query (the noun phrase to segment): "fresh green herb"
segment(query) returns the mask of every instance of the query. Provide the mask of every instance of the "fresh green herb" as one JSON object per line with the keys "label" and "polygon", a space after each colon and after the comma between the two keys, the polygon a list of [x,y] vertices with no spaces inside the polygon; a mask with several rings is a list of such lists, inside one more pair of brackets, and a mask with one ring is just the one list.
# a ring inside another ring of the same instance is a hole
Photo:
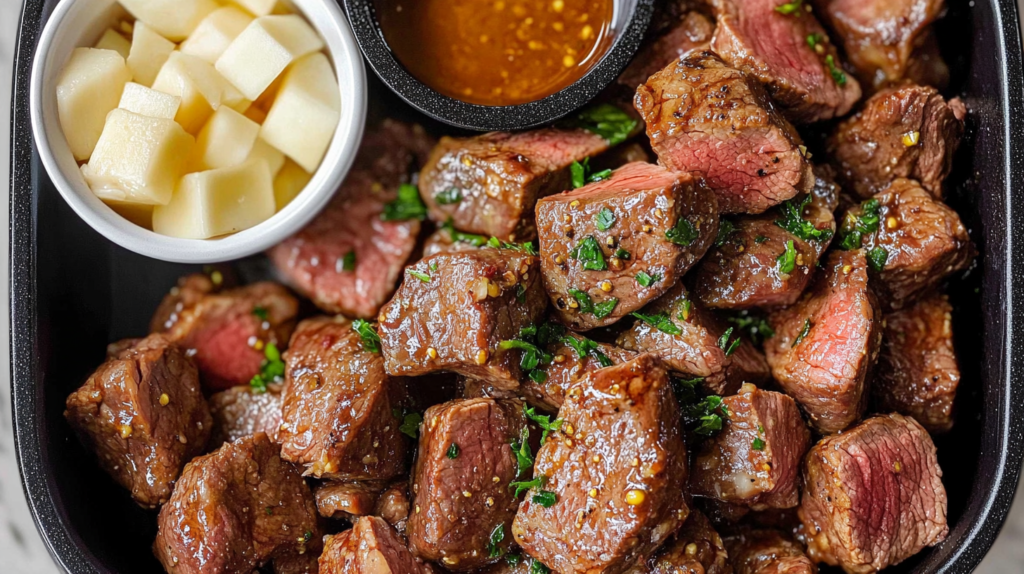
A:
{"label": "fresh green herb", "polygon": [[726,356],[729,356],[735,352],[742,342],[742,339],[738,336],[730,342],[730,339],[734,330],[734,327],[730,327],[725,330],[718,340],[717,345],[724,351]]}
{"label": "fresh green herb", "polygon": [[579,311],[582,313],[594,313],[594,308],[593,301],[587,293],[583,291],[575,289],[570,289],[569,293],[578,303]]}
{"label": "fresh green herb", "polygon": [[757,424],[757,430],[759,434],[764,434],[765,430],[763,426],[759,424],[758,426]]}
{"label": "fresh green herb", "polygon": [[463,194],[460,188],[455,187],[451,187],[438,193],[434,197],[435,201],[440,205],[449,205],[461,202],[463,198]]}
{"label": "fresh green herb", "polygon": [[339,261],[340,267],[340,271],[349,272],[354,271],[356,267],[356,255],[355,251],[348,251]]}
{"label": "fresh green herb", "polygon": [[889,253],[887,249],[883,247],[876,247],[867,251],[867,260],[871,268],[876,272],[880,272],[884,269],[889,256]]}
{"label": "fresh green herb", "polygon": [[460,449],[456,443],[452,443],[446,453],[447,458],[454,460],[459,456]]}
{"label": "fresh green herb", "polygon": [[592,173],[588,175],[587,180],[588,183],[592,183],[604,180],[609,178],[612,173],[612,169],[606,169],[601,171]]}
{"label": "fresh green herb", "polygon": [[811,222],[804,219],[803,212],[812,199],[811,195],[807,194],[800,202],[795,198],[783,202],[778,208],[782,219],[775,220],[775,224],[797,237],[805,241],[825,241],[830,240],[834,232],[830,229],[818,229]]}
{"label": "fresh green herb", "polygon": [[531,499],[533,503],[538,504],[545,508],[549,508],[557,502],[557,495],[553,491],[541,490],[539,492],[534,494]]}
{"label": "fresh green herb", "polygon": [[689,321],[693,308],[693,304],[691,300],[685,299],[680,305],[680,312],[677,318],[683,321]]}
{"label": "fresh green herb", "polygon": [[538,254],[537,249],[532,242],[516,243],[511,243],[500,240],[495,237],[491,237],[486,243],[488,247],[497,248],[509,249],[536,256]]}
{"label": "fresh green herb", "polygon": [[548,377],[547,373],[544,371],[539,369],[535,369],[527,373],[528,378],[539,384],[543,384],[547,381]]}
{"label": "fresh green herb", "polygon": [[586,183],[587,164],[589,163],[589,158],[586,158],[583,163],[574,160],[570,166],[571,181],[574,190],[584,186]]}
{"label": "fresh green herb", "polygon": [[632,316],[655,328],[660,331],[670,335],[680,335],[682,332],[680,328],[674,324],[670,317],[664,313],[660,313],[653,315],[645,315],[638,312],[633,312]]}
{"label": "fresh green herb", "polygon": [[265,513],[266,515],[271,516],[273,515],[273,507],[269,506],[265,507]]}
{"label": "fresh green herb", "polygon": [[638,121],[622,110],[612,104],[600,104],[585,109],[569,122],[573,126],[585,129],[594,133],[606,140],[612,147],[628,139],[637,125]]}
{"label": "fresh green herb", "polygon": [[806,38],[807,45],[813,49],[814,49],[821,43],[824,41],[824,36],[819,33],[811,33]]}
{"label": "fresh green herb", "polygon": [[615,214],[607,208],[602,208],[595,217],[595,222],[596,226],[599,231],[606,231],[614,226],[616,219]]}
{"label": "fresh green herb", "polygon": [[776,12],[786,15],[799,14],[799,10],[803,4],[803,0],[793,0],[777,6],[774,8]]}
{"label": "fresh green herb", "polygon": [[581,360],[589,355],[597,359],[603,367],[611,366],[614,363],[604,353],[600,351],[598,343],[584,337],[577,335],[575,336],[566,336],[561,339],[564,343],[573,348]]}
{"label": "fresh green herb", "polygon": [[847,78],[845,74],[836,64],[833,55],[830,54],[825,57],[825,62],[830,74],[837,85],[841,87],[847,83]]}
{"label": "fresh green herb", "polygon": [[521,282],[517,283],[516,290],[516,298],[517,302],[521,303],[525,303],[526,297],[527,288],[525,283]]}
{"label": "fresh green herb", "polygon": [[304,532],[303,537],[303,543],[307,543],[312,540],[313,536],[313,532],[308,530]]}
{"label": "fresh green herb", "polygon": [[549,433],[559,431],[563,424],[563,419],[558,418],[552,421],[550,415],[545,415],[537,414],[534,408],[524,405],[524,413],[526,417],[536,423],[542,430],[542,432],[540,444],[543,446]]}
{"label": "fresh green herb", "polygon": [[757,436],[752,442],[751,446],[753,450],[758,451],[763,451],[765,448],[765,444],[764,440]]}
{"label": "fresh green herb", "polygon": [[763,235],[757,235],[754,240],[756,244],[761,244],[767,241],[768,241],[768,237],[767,237]]}
{"label": "fresh green herb", "polygon": [[266,393],[268,384],[282,381],[285,373],[285,365],[281,358],[280,352],[274,343],[269,342],[264,345],[264,358],[261,364],[260,372],[250,380],[250,387],[254,393],[259,394]]}
{"label": "fresh green herb", "polygon": [[488,238],[482,235],[464,233],[455,229],[451,217],[446,222],[442,224],[442,228],[448,232],[450,237],[453,242],[464,242],[480,248],[488,242]]}
{"label": "fresh green herb", "polygon": [[[516,459],[517,467],[516,478],[523,476],[534,464],[534,460],[531,449],[529,445],[529,427],[524,427],[521,432],[520,438],[511,440],[511,447]],[[517,489],[516,497],[519,494]]]}
{"label": "fresh green herb", "polygon": [[521,554],[517,553],[514,553],[505,555],[505,562],[510,566],[515,566],[521,563],[523,558]]}
{"label": "fresh green herb", "polygon": [[719,228],[714,245],[720,247],[724,245],[728,241],[730,236],[736,231],[736,226],[731,220],[723,218],[719,220]]}
{"label": "fresh green herb", "polygon": [[[530,337],[528,332],[525,338],[521,331],[521,339],[515,339],[503,341],[499,344],[499,348],[504,350],[517,349],[522,351],[520,366],[523,371],[533,380],[543,383],[546,379],[546,374],[538,368],[547,366],[552,361],[552,355],[544,351],[534,344],[524,339]],[[533,375],[539,371],[540,375]],[[536,380],[541,377],[544,380]]]}
{"label": "fresh green herb", "polygon": [[532,488],[541,488],[546,482],[546,477],[542,476],[538,476],[529,481],[519,481],[510,483],[510,488],[514,488],[515,490],[514,496],[518,498],[524,492]]}
{"label": "fresh green herb", "polygon": [[619,247],[614,254],[614,258],[615,257],[622,260],[629,260],[631,256],[630,253],[621,247]]}
{"label": "fresh green herb", "polygon": [[698,386],[704,381],[703,377],[689,378],[691,379],[675,378],[671,379],[674,392],[678,403],[683,405],[695,403],[698,397],[697,390]]}
{"label": "fresh green herb", "polygon": [[570,256],[580,261],[584,270],[589,270],[602,271],[608,269],[599,242],[592,236],[588,236],[579,242],[574,249],[570,252]]}
{"label": "fresh green herb", "polygon": [[418,437],[419,426],[422,422],[422,415],[415,412],[403,414],[399,428],[400,432],[414,439]]}
{"label": "fresh green herb", "polygon": [[429,274],[418,271],[410,268],[411,269],[407,269],[408,274],[420,280],[421,282],[428,283],[432,280]]}
{"label": "fresh green herb", "polygon": [[398,190],[398,195],[397,199],[385,205],[380,218],[385,221],[418,220],[424,220],[427,215],[427,209],[421,198],[417,187],[410,184],[400,184]]}
{"label": "fresh green herb", "polygon": [[374,326],[369,322],[361,319],[357,319],[352,322],[353,328],[360,336],[363,349],[369,352],[378,353],[381,351],[381,340]]}
{"label": "fresh green herb", "polygon": [[253,308],[252,314],[264,322],[268,321],[268,311],[265,307],[257,306]]}
{"label": "fresh green herb", "polygon": [[438,263],[435,261],[433,261],[428,264],[428,268],[431,273],[433,273],[437,272],[438,268]]}
{"label": "fresh green herb", "polygon": [[706,437],[712,436],[722,429],[723,419],[728,418],[728,410],[722,402],[722,397],[715,395],[709,395],[698,401],[685,410],[684,415],[695,434]]}
{"label": "fresh green herb", "polygon": [[550,574],[550,569],[546,566],[540,562],[534,559],[531,559],[531,563],[530,570],[529,574]]}
{"label": "fresh green herb", "polygon": [[619,301],[618,298],[612,298],[594,305],[593,315],[598,319],[603,319],[613,312]]}
{"label": "fresh green herb", "polygon": [[661,279],[660,275],[656,273],[652,275],[647,273],[641,270],[635,277],[637,283],[646,288],[657,282]]}
{"label": "fresh green herb", "polygon": [[860,215],[855,214],[852,210],[846,213],[839,239],[839,248],[846,250],[859,249],[863,241],[863,236],[876,232],[879,228],[881,204],[875,199],[870,199],[860,204]]}
{"label": "fresh green herb", "polygon": [[664,236],[671,242],[684,247],[688,246],[700,236],[692,223],[684,217],[680,217],[675,226],[667,231]]}
{"label": "fresh green herb", "polygon": [[488,556],[492,558],[501,556],[502,550],[499,545],[504,539],[504,524],[500,522],[490,534],[488,546]]}
{"label": "fresh green herb", "polygon": [[790,348],[795,348],[808,334],[810,330],[812,325],[810,319],[806,319],[802,328],[798,335],[792,344]]}
{"label": "fresh green herb", "polygon": [[565,327],[557,323],[547,322],[540,325],[536,330],[536,340],[539,345],[546,345],[560,341],[565,333]]}
{"label": "fresh green herb", "polygon": [[744,331],[755,345],[759,345],[765,340],[774,336],[774,331],[763,317],[758,315],[753,315],[746,311],[742,311],[740,315],[728,318],[728,320],[736,325],[740,330]]}
{"label": "fresh green herb", "polygon": [[777,258],[778,266],[778,270],[781,275],[785,275],[791,273],[795,269],[797,252],[793,240],[788,240],[785,246],[784,252]]}

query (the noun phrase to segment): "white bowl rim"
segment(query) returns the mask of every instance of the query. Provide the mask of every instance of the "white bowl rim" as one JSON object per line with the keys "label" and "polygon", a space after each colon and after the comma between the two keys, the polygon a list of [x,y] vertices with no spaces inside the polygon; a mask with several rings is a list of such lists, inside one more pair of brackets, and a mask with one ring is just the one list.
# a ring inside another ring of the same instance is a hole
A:
{"label": "white bowl rim", "polygon": [[[185,239],[161,235],[128,221],[96,197],[86,185],[73,183],[60,167],[43,116],[43,93],[50,50],[56,36],[75,5],[88,0],[62,0],[57,5],[45,26],[36,47],[30,79],[30,119],[37,151],[52,182],[72,210],[95,230],[121,247],[152,258],[177,263],[214,263],[242,258],[265,250],[291,236],[312,220],[330,200],[350,170],[363,135],[367,112],[367,83],[364,61],[348,22],[337,3],[332,0],[289,0],[325,40],[326,49],[334,67],[342,95],[342,111],[338,126],[323,160],[307,186],[283,209],[267,220],[253,227],[222,238],[205,240]],[[321,8],[328,18],[326,22],[316,21],[308,15],[313,8]],[[61,131],[58,143],[69,156],[70,151]]]}

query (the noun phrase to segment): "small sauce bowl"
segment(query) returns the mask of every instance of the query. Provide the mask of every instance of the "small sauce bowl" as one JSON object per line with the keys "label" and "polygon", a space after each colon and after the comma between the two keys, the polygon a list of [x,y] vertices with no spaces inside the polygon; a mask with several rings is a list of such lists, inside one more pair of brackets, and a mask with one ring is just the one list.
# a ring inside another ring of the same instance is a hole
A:
{"label": "small sauce bowl", "polygon": [[321,36],[338,79],[341,96],[341,112],[338,126],[322,162],[307,185],[288,205],[260,224],[224,237],[202,240],[177,238],[158,234],[125,219],[97,197],[86,183],[64,135],[57,110],[56,84],[74,48],[93,45],[107,27],[128,14],[115,0],[62,0],[56,7],[41,34],[34,57],[30,83],[30,115],[33,134],[42,163],[58,191],[73,210],[94,229],[115,243],[129,250],[160,260],[183,263],[212,263],[241,258],[265,250],[299,231],[329,202],[350,169],[362,138],[367,108],[367,85],[363,61],[349,25],[336,2],[332,0],[290,0],[296,12],[304,17]]}
{"label": "small sauce bowl", "polygon": [[395,56],[387,44],[377,16],[374,0],[344,0],[346,10],[358,43],[371,67],[387,86],[405,101],[425,114],[445,123],[461,128],[484,131],[509,131],[526,129],[553,122],[584,106],[615,80],[633,58],[645,34],[653,12],[654,0],[615,0],[612,21],[610,26],[613,36],[607,51],[581,78],[563,89],[541,99],[526,103],[502,106],[491,106],[469,103],[444,95],[413,76]]}

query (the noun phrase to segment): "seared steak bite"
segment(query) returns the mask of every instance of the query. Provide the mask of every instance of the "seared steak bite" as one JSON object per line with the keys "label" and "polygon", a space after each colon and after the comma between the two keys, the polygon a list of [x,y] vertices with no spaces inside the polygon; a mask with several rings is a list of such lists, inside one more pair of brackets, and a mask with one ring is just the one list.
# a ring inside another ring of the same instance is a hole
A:
{"label": "seared steak bite", "polygon": [[412,512],[409,517],[407,530],[411,549],[418,557],[442,563],[446,569],[459,571],[472,570],[494,562],[507,551],[512,539],[509,533],[519,502],[510,483],[519,479],[519,473],[529,471],[518,466],[513,444],[523,439],[527,421],[520,401],[498,401],[488,398],[458,400],[432,407],[425,412],[415,469],[412,478]]}
{"label": "seared steak bite", "polygon": [[505,241],[520,241],[532,239],[535,235],[533,216],[535,204],[539,198],[571,188],[570,165],[608,149],[609,142],[597,134],[582,128],[544,128],[515,134],[497,132],[466,138],[444,137],[434,149],[419,178],[420,193],[429,210],[430,218],[439,223],[452,219],[455,228],[467,232],[493,236]]}
{"label": "seared steak bite", "polygon": [[354,482],[329,480],[322,483],[315,488],[315,497],[317,509],[320,515],[327,518],[353,520],[357,517],[374,514],[378,499],[385,485],[379,481]]}
{"label": "seared steak bite", "polygon": [[402,539],[386,521],[374,516],[368,516],[358,519],[352,529],[327,538],[323,553],[319,560],[319,574],[432,574],[437,571],[431,566],[417,560],[408,549]]}
{"label": "seared steak bite", "polygon": [[[625,349],[655,355],[673,371],[693,377],[701,377],[704,390],[712,394],[726,395],[734,393],[743,382],[760,383],[768,379],[768,366],[763,355],[742,335],[737,333],[711,311],[704,309],[690,297],[684,285],[680,283],[640,312],[641,319],[618,337],[617,344]],[[727,341],[721,340],[728,329],[731,333]]]}
{"label": "seared steak bite", "polygon": [[382,518],[394,527],[400,534],[405,535],[410,509],[409,485],[407,480],[403,480],[390,485],[378,498],[373,514]]}
{"label": "seared steak bite", "polygon": [[732,570],[722,539],[715,530],[706,516],[698,510],[693,509],[680,530],[658,552],[648,565],[648,569],[637,568],[637,574],[641,572],[652,574],[731,574]]}
{"label": "seared steak bite", "polygon": [[816,574],[817,569],[799,544],[777,530],[767,529],[741,529],[736,533],[723,538],[735,574]]}
{"label": "seared steak bite", "polygon": [[745,504],[757,509],[796,507],[799,502],[799,468],[804,454],[810,445],[810,432],[803,420],[796,403],[789,396],[776,392],[759,390],[749,383],[741,388],[739,394],[726,397],[722,401],[728,410],[721,432],[701,443],[693,462],[690,484],[693,494],[716,498],[727,502]]}
{"label": "seared steak bite", "polygon": [[867,405],[869,375],[875,363],[882,335],[880,310],[868,285],[868,264],[863,250],[832,252],[810,288],[795,305],[773,312],[769,317],[769,324],[776,335],[765,342],[765,353],[774,378],[786,393],[793,397],[809,417],[810,424],[821,433],[834,433],[842,430],[860,418]]}
{"label": "seared steak bite", "polygon": [[814,182],[810,163],[806,160],[801,139],[792,125],[776,112],[764,91],[755,80],[727,65],[712,52],[698,52],[673,62],[650,78],[636,90],[635,106],[647,123],[647,133],[661,164],[672,170],[687,172],[704,179],[717,196],[721,213],[760,213],[772,206],[810,189]]}
{"label": "seared steak bite", "polygon": [[423,252],[423,257],[427,257],[443,252],[454,252],[477,249],[485,244],[488,238],[480,235],[461,233],[447,226],[443,226],[429,236],[424,243]]}
{"label": "seared steak bite", "polygon": [[885,317],[885,333],[873,386],[874,400],[879,412],[897,412],[912,417],[931,432],[949,431],[953,424],[953,404],[960,378],[960,374],[952,338],[952,308],[945,294],[933,293],[906,308],[889,314]]}
{"label": "seared steak bite", "polygon": [[280,384],[270,384],[265,391],[255,389],[249,385],[239,386],[212,395],[208,401],[213,421],[213,425],[210,440],[210,448],[215,449],[225,442],[230,442],[260,432],[266,433],[271,440],[276,441],[279,428],[281,424],[282,389]]}
{"label": "seared steak bite", "polygon": [[661,295],[703,256],[713,241],[717,230],[717,210],[714,195],[690,175],[671,172],[654,164],[632,163],[613,172],[610,177],[573,191],[545,198],[537,204],[537,225],[540,238],[541,264],[545,287],[561,321],[575,330],[586,330],[611,324]]}
{"label": "seared steak bite", "polygon": [[542,484],[529,490],[518,512],[511,532],[524,551],[559,573],[623,572],[667,540],[685,521],[689,511],[684,495],[687,474],[686,449],[680,431],[680,414],[665,367],[648,354],[622,364],[595,371],[570,388],[559,415],[563,422],[559,431],[549,436],[537,454],[534,476]]}
{"label": "seared steak bite", "polygon": [[873,198],[847,211],[841,227],[839,241],[842,247],[856,248],[859,236],[871,262],[872,287],[889,308],[898,309],[954,274],[968,268],[975,255],[975,249],[957,213],[932,197],[915,182],[907,179],[897,179],[884,191]]}
{"label": "seared steak bite", "polygon": [[796,13],[806,7],[793,2],[794,10],[778,10],[778,0],[714,0],[719,23],[710,47],[728,64],[754,77],[766,87],[774,102],[782,108],[787,118],[796,123],[810,123],[845,115],[861,97],[861,88],[856,79],[844,73],[836,48],[830,43],[825,31],[809,9],[803,13]]}
{"label": "seared steak bite", "polygon": [[520,389],[526,401],[532,405],[547,411],[556,412],[562,407],[566,390],[589,373],[608,366],[625,362],[637,357],[637,353],[611,345],[588,340],[579,335],[569,334],[565,337],[574,339],[571,343],[559,342],[548,346],[547,350],[552,356],[552,362],[544,370],[547,376],[543,383],[529,379],[525,380]]}
{"label": "seared steak bite", "polygon": [[[266,355],[268,344],[284,349],[294,327],[298,310],[298,302],[288,290],[276,283],[260,282],[239,288],[180,299],[183,305],[187,300],[191,305],[167,316],[159,309],[153,325],[166,316],[157,332],[164,332],[169,339],[188,351],[195,361],[206,389],[212,391],[224,390],[239,385],[248,384],[255,375],[259,374]],[[176,300],[182,293],[180,286],[164,299]]]}
{"label": "seared steak bite", "polygon": [[367,343],[361,342],[361,335],[349,320],[339,317],[319,317],[303,321],[297,328],[286,356],[286,385],[282,407],[283,419],[278,438],[282,446],[282,458],[304,466],[306,475],[343,480],[388,480],[405,471],[406,443],[399,429],[401,422],[393,412],[401,406],[406,395],[405,386],[385,374],[383,357]]}
{"label": "seared steak bite", "polygon": [[201,273],[194,273],[179,278],[176,284],[162,300],[152,318],[150,324],[150,332],[155,333],[163,332],[173,327],[178,320],[180,314],[196,305],[205,295],[218,291],[223,283],[223,275],[216,275],[218,282],[214,283],[213,276]]}
{"label": "seared steak bite", "polygon": [[936,198],[943,198],[942,184],[951,169],[953,157],[964,131],[965,105],[957,98],[947,101],[932,87],[909,84],[880,91],[867,101],[861,111],[840,123],[828,141],[828,155],[837,168],[839,178],[847,189],[866,199],[883,190],[894,180],[901,177],[915,179]]}
{"label": "seared steak bite", "polygon": [[440,253],[424,259],[407,269],[402,285],[391,301],[381,310],[379,327],[387,373],[398,376],[417,376],[436,371],[453,371],[491,384],[500,389],[516,389],[521,378],[520,351],[502,346],[501,342],[517,338],[522,328],[535,324],[543,315],[546,303],[537,257],[520,248],[502,247],[452,253]]}
{"label": "seared steak bite", "polygon": [[279,457],[279,448],[263,432],[222,446],[212,453],[192,460],[185,468],[174,489],[172,497],[161,509],[158,519],[159,529],[154,546],[154,553],[167,572],[186,574],[217,574],[229,572],[251,572],[273,561],[277,571],[315,573],[322,535],[312,494],[296,468]]}
{"label": "seared steak bite", "polygon": [[132,498],[142,507],[155,508],[169,499],[175,481],[186,462],[204,450],[212,424],[209,410],[201,392],[197,369],[189,357],[163,335],[155,334],[146,338],[112,345],[118,349],[89,378],[82,386],[67,398],[64,415],[81,440],[96,453],[99,464],[117,482],[131,491]]}
{"label": "seared steak bite", "polygon": [[[908,79],[914,80],[920,77],[920,73],[914,71],[924,63],[916,61],[922,58],[939,59],[926,65],[942,67],[945,72],[926,74],[934,79],[948,79],[948,71],[937,52],[929,49],[935,43],[930,25],[945,11],[945,2],[941,0],[814,0],[816,12],[833,31],[836,42],[843,47],[847,60],[856,70],[857,76],[868,88],[873,90]],[[943,84],[935,84],[941,89]]]}
{"label": "seared steak bite", "polygon": [[695,50],[704,50],[708,48],[715,28],[714,22],[701,12],[693,10],[684,12],[676,18],[672,18],[668,28],[660,33],[651,34],[624,72],[618,78],[618,83],[632,89],[647,82],[648,78],[674,61]]}
{"label": "seared steak bite", "polygon": [[809,194],[795,197],[762,215],[722,219],[715,245],[697,267],[691,283],[694,296],[707,307],[723,309],[743,309],[789,305],[797,300],[812,278],[817,262],[831,241],[836,228],[833,211],[838,200],[839,187],[830,180],[826,169],[816,169],[816,185]]}
{"label": "seared steak bite", "polygon": [[946,493],[941,480],[942,472],[937,463],[935,446],[927,432],[913,419],[896,414],[870,418],[846,432],[823,439],[807,455],[804,474],[805,487],[799,512],[809,537],[808,548],[811,557],[817,561],[840,566],[848,573],[871,573],[900,562],[928,546],[933,546],[944,539],[948,531],[946,519]]}

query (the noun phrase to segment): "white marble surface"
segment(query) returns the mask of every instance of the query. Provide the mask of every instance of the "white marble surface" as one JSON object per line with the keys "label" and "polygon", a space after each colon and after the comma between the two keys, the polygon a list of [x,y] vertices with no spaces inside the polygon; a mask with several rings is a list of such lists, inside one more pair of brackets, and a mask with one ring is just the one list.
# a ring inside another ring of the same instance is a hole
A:
{"label": "white marble surface", "polygon": [[[0,571],[4,574],[58,574],[58,569],[51,561],[33,525],[25,502],[14,456],[10,411],[9,358],[8,307],[4,303],[0,308],[0,372]],[[20,17],[21,0],[0,0],[0,184],[5,190],[9,184],[9,139],[11,80],[16,28]],[[977,571],[981,574],[1024,574],[1024,496],[1019,496],[1012,514],[995,546]],[[6,287],[8,276],[8,240],[5,232],[0,237],[0,284]],[[1,193],[2,203],[0,207],[0,229],[6,229],[8,218],[8,193]]]}

